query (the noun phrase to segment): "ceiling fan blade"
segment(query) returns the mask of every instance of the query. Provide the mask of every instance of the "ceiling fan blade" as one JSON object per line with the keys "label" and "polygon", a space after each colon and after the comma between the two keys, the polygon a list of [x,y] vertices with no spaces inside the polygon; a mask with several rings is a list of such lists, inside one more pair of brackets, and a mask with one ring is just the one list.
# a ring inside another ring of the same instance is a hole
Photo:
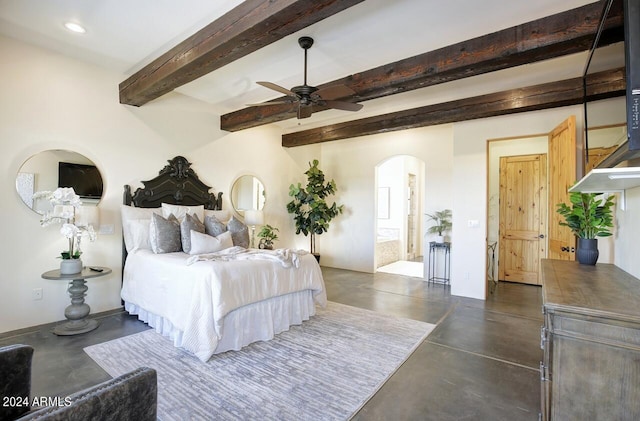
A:
{"label": "ceiling fan blade", "polygon": [[343,98],[357,94],[352,89],[344,85],[335,85],[337,86],[332,86],[325,88],[321,88],[313,94],[319,96],[325,100],[331,100],[337,98]]}
{"label": "ceiling fan blade", "polygon": [[311,117],[313,110],[311,105],[300,105],[298,108],[297,119],[302,119]]}
{"label": "ceiling fan blade", "polygon": [[246,104],[244,105],[249,106],[267,106],[271,105],[288,104],[292,104],[293,102],[294,101],[286,100],[281,100],[279,101],[273,101],[260,103]]}
{"label": "ceiling fan blade", "polygon": [[358,111],[364,108],[362,104],[346,102],[344,101],[339,101],[325,100],[323,104],[330,108],[348,111]]}
{"label": "ceiling fan blade", "polygon": [[284,94],[290,96],[297,98],[297,95],[293,92],[276,84],[269,82],[262,81],[258,81],[257,84]]}

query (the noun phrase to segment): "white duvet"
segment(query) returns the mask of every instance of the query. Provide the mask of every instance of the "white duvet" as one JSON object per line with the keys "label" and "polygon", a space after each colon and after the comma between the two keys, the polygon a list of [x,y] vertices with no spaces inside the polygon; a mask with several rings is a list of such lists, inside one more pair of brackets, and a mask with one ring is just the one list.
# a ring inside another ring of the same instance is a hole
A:
{"label": "white duvet", "polygon": [[263,255],[252,258],[245,256],[236,260],[219,261],[206,256],[199,259],[184,253],[155,254],[149,250],[138,250],[128,255],[125,266],[121,296],[124,301],[168,320],[174,327],[182,332],[181,346],[192,352],[203,361],[208,360],[214,352],[222,334],[224,317],[234,310],[246,305],[271,298],[305,290],[312,290],[315,303],[326,306],[326,295],[321,270],[313,255],[284,253],[289,259],[295,259],[297,265],[285,265],[279,259]]}

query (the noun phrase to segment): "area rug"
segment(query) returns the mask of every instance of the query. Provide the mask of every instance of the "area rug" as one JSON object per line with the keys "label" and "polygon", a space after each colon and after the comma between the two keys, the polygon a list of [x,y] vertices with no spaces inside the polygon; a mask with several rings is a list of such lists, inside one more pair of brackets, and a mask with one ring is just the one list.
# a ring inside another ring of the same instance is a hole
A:
{"label": "area rug", "polygon": [[420,278],[424,278],[424,263],[422,262],[401,261],[397,261],[392,263],[378,268],[377,271],[386,273],[402,275],[416,277]]}
{"label": "area rug", "polygon": [[151,330],[85,348],[85,352],[113,377],[118,376],[141,366],[155,368],[158,374],[158,418],[164,421],[178,420],[346,420],[353,416],[409,356],[434,328],[432,324],[389,316],[366,310],[330,302],[325,310],[318,308],[317,314],[299,326],[293,326],[270,341],[255,343],[241,350],[215,355],[205,364],[191,354],[174,346],[170,340]]}

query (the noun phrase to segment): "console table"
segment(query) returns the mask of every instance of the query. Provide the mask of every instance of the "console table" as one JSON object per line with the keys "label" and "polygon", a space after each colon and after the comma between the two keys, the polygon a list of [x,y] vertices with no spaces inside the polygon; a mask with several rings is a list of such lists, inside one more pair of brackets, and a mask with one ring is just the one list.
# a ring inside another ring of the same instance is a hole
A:
{"label": "console table", "polygon": [[[451,242],[445,242],[441,243],[435,242],[430,242],[429,245],[428,270],[427,274],[428,278],[428,282],[447,284],[448,286],[450,283],[450,256]],[[437,265],[437,260],[438,254],[443,255],[444,261],[444,268],[442,276],[438,276]]]}
{"label": "console table", "polygon": [[95,266],[89,267],[85,266],[82,271],[76,274],[61,275],[59,269],[49,271],[42,274],[42,278],[52,280],[66,281],[69,282],[68,292],[71,298],[71,305],[67,306],[64,313],[68,321],[56,326],[53,331],[54,334],[64,336],[82,334],[93,330],[97,328],[100,323],[96,320],[86,318],[90,313],[90,306],[86,304],[84,298],[88,289],[85,281],[88,279],[104,276],[112,272],[111,268]]}
{"label": "console table", "polygon": [[541,333],[541,346],[543,350],[543,360],[540,367],[542,396],[541,420],[639,420],[640,414],[640,280],[611,264],[583,265],[573,261],[542,259],[542,290],[544,322]]}

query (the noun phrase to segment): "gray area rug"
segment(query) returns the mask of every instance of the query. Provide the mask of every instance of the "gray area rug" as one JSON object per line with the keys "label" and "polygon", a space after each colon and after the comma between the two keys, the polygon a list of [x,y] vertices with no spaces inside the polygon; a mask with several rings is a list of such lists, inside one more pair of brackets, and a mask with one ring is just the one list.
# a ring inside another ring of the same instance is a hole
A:
{"label": "gray area rug", "polygon": [[158,416],[162,421],[178,420],[346,420],[353,416],[407,358],[433,329],[435,325],[413,320],[397,318],[345,305],[329,302],[326,309],[318,308],[317,314],[300,326],[294,326],[267,342],[257,342],[239,351],[214,355],[207,363],[203,363],[190,353],[174,347],[170,340],[151,330],[85,348],[85,352],[113,377],[118,376],[141,366],[153,367],[158,373]]}

